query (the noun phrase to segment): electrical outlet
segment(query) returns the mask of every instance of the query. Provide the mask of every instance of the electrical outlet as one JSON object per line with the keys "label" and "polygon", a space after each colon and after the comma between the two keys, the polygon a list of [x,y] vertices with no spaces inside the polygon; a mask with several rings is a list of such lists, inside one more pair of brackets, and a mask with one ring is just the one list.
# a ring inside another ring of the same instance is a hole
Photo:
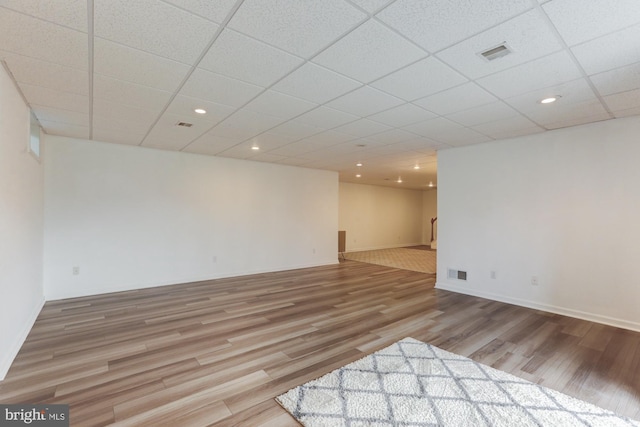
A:
{"label": "electrical outlet", "polygon": [[212,263],[217,263],[217,256],[213,256],[212,259]]}
{"label": "electrical outlet", "polygon": [[495,270],[492,270],[490,273],[490,277],[491,279],[495,279],[497,278],[497,274]]}
{"label": "electrical outlet", "polygon": [[532,276],[531,279],[531,285],[534,286],[538,286],[539,284],[539,280],[538,276]]}
{"label": "electrical outlet", "polygon": [[79,275],[79,270],[80,272],[79,266],[74,266],[72,270],[72,274],[75,275]]}
{"label": "electrical outlet", "polygon": [[313,253],[314,255],[316,253],[316,249],[314,247],[312,251]]}

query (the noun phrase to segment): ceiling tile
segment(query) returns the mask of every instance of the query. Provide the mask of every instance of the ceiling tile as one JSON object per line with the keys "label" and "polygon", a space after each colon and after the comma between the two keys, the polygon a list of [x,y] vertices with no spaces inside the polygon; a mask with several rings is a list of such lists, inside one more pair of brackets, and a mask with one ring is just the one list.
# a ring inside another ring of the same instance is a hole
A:
{"label": "ceiling tile", "polygon": [[550,130],[580,125],[582,124],[591,123],[599,121],[609,120],[612,117],[607,113],[602,113],[591,116],[587,116],[579,117],[571,119],[563,120],[551,123],[545,125],[546,128]]}
{"label": "ceiling tile", "polygon": [[444,115],[482,105],[490,103],[498,99],[473,82],[469,82],[464,84],[415,101],[413,103],[437,114]]}
{"label": "ceiling tile", "polygon": [[272,87],[273,90],[287,94],[316,103],[324,103],[356,88],[362,85],[360,82],[345,77],[317,65],[310,63],[306,63]]}
{"label": "ceiling tile", "polygon": [[311,143],[317,143],[323,146],[328,146],[346,142],[354,139],[353,135],[332,130],[329,130],[304,138],[303,141]]}
{"label": "ceiling tile", "polygon": [[393,107],[405,103],[401,100],[389,95],[368,86],[364,86],[352,92],[342,96],[326,104],[326,106],[342,111],[364,117]]}
{"label": "ceiling tile", "polygon": [[367,140],[380,144],[388,145],[410,140],[415,140],[417,137],[417,135],[400,129],[392,129],[379,133],[374,134],[366,137]]}
{"label": "ceiling tile", "polygon": [[57,64],[84,70],[88,70],[88,46],[87,37],[85,33],[25,15],[8,9],[0,8],[0,28],[2,28],[2,37],[0,37],[0,50],[3,50]]}
{"label": "ceiling tile", "polygon": [[417,138],[412,133],[413,138],[408,140],[399,141],[389,146],[389,148],[394,149],[398,151],[414,151],[419,152],[426,151],[431,152],[434,148],[439,146],[439,143],[428,138]]}
{"label": "ceiling tile", "polygon": [[379,10],[394,0],[352,0],[352,3],[356,4],[370,13],[373,13]]}
{"label": "ceiling tile", "polygon": [[637,0],[616,0],[612,1],[602,0],[554,0],[543,5],[544,10],[568,45],[571,46],[624,28],[640,22],[640,5]]}
{"label": "ceiling tile", "polygon": [[96,74],[94,77],[94,89],[93,93],[94,99],[100,99],[129,105],[133,107],[154,111],[158,114],[164,109],[172,95],[170,92],[162,91],[153,88],[115,79],[102,75]]}
{"label": "ceiling tile", "polygon": [[597,39],[574,47],[573,46],[572,51],[586,73],[590,75],[635,63],[640,61],[640,44],[636,41],[640,39],[640,24],[632,27]]}
{"label": "ceiling tile", "polygon": [[523,12],[532,7],[530,0],[502,0],[480,1],[456,0],[399,0],[376,15],[381,20],[429,51],[434,52],[451,45],[488,28]]}
{"label": "ceiling tile", "polygon": [[[540,114],[546,117],[549,111],[554,109],[558,106],[564,106],[581,103],[587,101],[593,101],[597,99],[591,87],[585,79],[578,79],[573,81],[560,84],[545,88],[540,89],[506,99],[505,101],[514,108],[522,113],[527,114],[532,113],[533,115]],[[562,97],[554,103],[548,104],[541,104],[539,100],[558,95]]]}
{"label": "ceiling tile", "polygon": [[477,83],[496,95],[502,98],[514,96],[534,90],[559,84],[579,78],[581,74],[575,64],[566,52],[562,51],[515,67],[477,80]]}
{"label": "ceiling tile", "polygon": [[486,136],[460,125],[445,118],[438,118],[406,126],[403,129],[431,139],[437,142],[456,146],[488,141],[490,138]]}
{"label": "ceiling tile", "polygon": [[[171,114],[178,115],[183,118],[183,121],[189,122],[192,118],[205,121],[212,123],[218,123],[227,117],[235,111],[235,108],[228,106],[181,95],[177,95],[173,100],[167,109],[166,112]],[[206,110],[206,114],[202,115],[195,113],[195,108],[201,108]]]}
{"label": "ceiling tile", "polygon": [[640,115],[640,107],[636,107],[638,108],[633,108],[624,110],[614,111],[613,113],[616,118],[620,118],[632,116]]}
{"label": "ceiling tile", "polygon": [[7,64],[18,83],[23,84],[28,84],[71,93],[88,96],[88,71],[68,67],[61,65],[51,63],[36,59],[18,55],[4,51],[0,51],[0,56]]}
{"label": "ceiling tile", "polygon": [[249,103],[244,108],[250,111],[267,114],[285,119],[290,119],[317,107],[317,104],[277,92],[271,90],[267,90]]}
{"label": "ceiling tile", "polygon": [[327,145],[325,141],[313,141],[302,139],[302,140],[285,145],[274,150],[270,151],[271,154],[283,156],[300,156],[317,150]]}
{"label": "ceiling tile", "polygon": [[293,121],[288,121],[270,130],[269,129],[269,133],[287,138],[291,141],[298,140],[321,132],[325,129],[318,127]]}
{"label": "ceiling tile", "polygon": [[215,155],[236,145],[241,143],[241,140],[217,136],[210,133],[206,133],[183,149],[183,151],[193,153],[209,155]]}
{"label": "ceiling tile", "polygon": [[19,83],[20,87],[23,93],[28,100],[30,104],[35,104],[43,106],[84,113],[88,113],[89,107],[89,99],[87,96],[61,91],[40,86],[37,86],[24,83]]}
{"label": "ceiling tile", "polygon": [[87,113],[65,110],[32,104],[32,109],[39,121],[54,122],[74,125],[84,127],[89,127],[89,117]]}
{"label": "ceiling tile", "polygon": [[233,146],[217,154],[217,156],[230,158],[243,159],[248,159],[251,157],[256,155],[256,152],[251,149],[252,144],[249,142],[243,142]]}
{"label": "ceiling tile", "polygon": [[429,57],[383,78],[370,85],[395,96],[397,96],[407,101],[411,101],[439,92],[466,82],[468,80],[457,72],[434,57]]}
{"label": "ceiling tile", "polygon": [[213,102],[230,106],[239,107],[243,105],[263,91],[263,88],[233,79],[201,69],[196,69],[182,88],[180,94]]}
{"label": "ceiling tile", "polygon": [[606,111],[598,99],[591,99],[574,103],[568,103],[556,102],[545,106],[550,108],[542,108],[535,110],[531,110],[525,113],[526,116],[538,124],[548,129],[558,127],[553,124],[560,123],[597,116],[606,115]]}
{"label": "ceiling tile", "polygon": [[334,129],[335,131],[351,135],[355,137],[364,137],[391,129],[387,126],[367,119],[362,119],[343,125]]}
{"label": "ceiling tile", "polygon": [[260,114],[245,110],[239,110],[212,129],[211,132],[214,135],[221,136],[229,138],[245,140],[255,136],[272,128],[283,122],[283,119],[264,114]]}
{"label": "ceiling tile", "polygon": [[615,93],[627,91],[638,88],[640,87],[640,61],[638,63],[616,69],[591,76],[590,79],[593,83],[601,95],[610,95]]}
{"label": "ceiling tile", "polygon": [[301,123],[322,128],[331,129],[336,127],[359,119],[359,117],[330,108],[322,106],[295,118],[295,121]]}
{"label": "ceiling tile", "polygon": [[94,0],[94,31],[96,36],[113,41],[157,55],[187,64],[193,64],[213,37],[219,26],[216,24],[168,4],[155,0]]}
{"label": "ceiling tile", "polygon": [[229,23],[228,27],[297,55],[308,58],[337,39],[364,19],[366,15],[342,0],[307,1],[303,0],[276,0],[272,1],[254,0],[245,0]]}
{"label": "ceiling tile", "polygon": [[95,37],[94,42],[94,70],[96,74],[100,74],[161,90],[172,92],[176,90],[181,82],[190,70],[189,66],[155,55]]}
{"label": "ceiling tile", "polygon": [[416,106],[411,104],[404,104],[373,115],[367,118],[387,125],[393,127],[401,127],[413,123],[426,120],[435,117],[434,114]]}
{"label": "ceiling tile", "polygon": [[[549,54],[563,49],[557,37],[543,18],[540,11],[536,9],[519,16],[442,51],[437,55],[440,59],[469,78],[473,79],[497,72]],[[506,56],[490,61],[483,57],[480,53],[506,43],[512,53]]]}
{"label": "ceiling tile", "polygon": [[257,145],[260,149],[261,152],[265,152],[281,147],[290,143],[290,139],[279,135],[273,134],[267,132],[251,138],[250,142]]}
{"label": "ceiling tile", "polygon": [[100,114],[94,114],[93,117],[92,128],[95,134],[96,130],[109,131],[120,134],[131,133],[133,139],[137,139],[138,143],[140,143],[151,127],[154,122],[150,120],[142,121],[133,119],[121,118],[110,116],[103,116]]}
{"label": "ceiling tile", "polygon": [[378,22],[371,20],[365,23],[324,51],[314,58],[314,62],[364,83],[370,82],[407,65],[427,55],[423,50],[417,47]]}
{"label": "ceiling tile", "polygon": [[160,112],[134,107],[128,104],[123,104],[116,102],[98,98],[94,98],[93,105],[93,110],[94,114],[107,118],[111,118],[119,120],[135,122],[140,124],[148,129],[157,118]]}
{"label": "ceiling tile", "polygon": [[640,107],[640,89],[635,89],[628,91],[614,94],[610,95],[604,97],[604,100],[610,109],[615,112],[616,111],[626,110]]}
{"label": "ceiling tile", "polygon": [[519,113],[508,105],[501,101],[494,102],[466,110],[457,112],[446,116],[447,118],[456,122],[464,126],[472,126],[484,123],[491,122],[498,120],[504,121],[515,116],[519,116]]}
{"label": "ceiling tile", "polygon": [[492,138],[468,128],[461,127],[457,129],[442,133],[434,136],[434,139],[450,146],[462,146],[491,141]]}
{"label": "ceiling tile", "polygon": [[87,33],[87,0],[66,0],[62,2],[58,0],[32,0],[28,1],[22,0],[0,0],[0,6],[4,7],[67,27]]}
{"label": "ceiling tile", "polygon": [[50,135],[55,135],[76,138],[85,139],[89,139],[90,130],[88,126],[81,126],[64,123],[46,121],[39,118],[39,122],[46,133]]}
{"label": "ceiling tile", "polygon": [[236,2],[236,0],[218,0],[214,1],[206,0],[163,0],[188,11],[192,13],[218,23],[222,23],[232,9]]}
{"label": "ceiling tile", "polygon": [[194,126],[188,127],[179,126],[176,124],[184,120],[184,116],[165,113],[154,126],[142,143],[143,146],[179,151],[186,146],[192,141],[198,138],[205,133],[212,127],[211,123],[202,119],[190,118],[189,122]]}
{"label": "ceiling tile", "polygon": [[540,127],[522,115],[510,117],[508,120],[498,120],[484,123],[472,126],[472,129],[483,134],[496,139],[500,139],[542,132],[544,129]]}
{"label": "ceiling tile", "polygon": [[226,28],[221,34],[199,64],[198,67],[230,77],[265,87],[269,86],[301,64],[303,60],[279,49],[270,46]]}
{"label": "ceiling tile", "polygon": [[142,141],[144,137],[144,134],[137,134],[127,130],[108,128],[95,128],[94,126],[92,140],[113,143],[132,145],[139,145]]}

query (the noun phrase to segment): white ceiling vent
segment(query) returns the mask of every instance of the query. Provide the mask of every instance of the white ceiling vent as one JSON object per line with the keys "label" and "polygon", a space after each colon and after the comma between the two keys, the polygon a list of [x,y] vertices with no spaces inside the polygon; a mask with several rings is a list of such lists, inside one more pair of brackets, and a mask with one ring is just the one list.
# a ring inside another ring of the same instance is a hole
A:
{"label": "white ceiling vent", "polygon": [[506,43],[504,43],[484,51],[478,54],[488,61],[492,61],[505,56],[513,52]]}
{"label": "white ceiling vent", "polygon": [[191,127],[194,125],[191,123],[183,122],[179,122],[175,125],[177,126],[186,127]]}

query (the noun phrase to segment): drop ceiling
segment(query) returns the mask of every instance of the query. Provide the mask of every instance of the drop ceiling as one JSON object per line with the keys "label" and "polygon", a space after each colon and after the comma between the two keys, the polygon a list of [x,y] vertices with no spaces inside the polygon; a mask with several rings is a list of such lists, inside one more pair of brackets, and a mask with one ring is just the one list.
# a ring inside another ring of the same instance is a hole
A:
{"label": "drop ceiling", "polygon": [[[640,0],[321,0],[0,0],[0,55],[46,133],[99,141],[337,171],[341,181],[424,189],[430,181],[437,185],[436,162],[438,150],[524,135],[591,122],[640,114]],[[505,43],[512,53],[491,62],[480,53]],[[556,103],[544,105],[538,101],[553,94],[562,96]],[[196,115],[195,108],[204,108],[208,114]],[[191,127],[175,126],[180,122],[192,123]]]}

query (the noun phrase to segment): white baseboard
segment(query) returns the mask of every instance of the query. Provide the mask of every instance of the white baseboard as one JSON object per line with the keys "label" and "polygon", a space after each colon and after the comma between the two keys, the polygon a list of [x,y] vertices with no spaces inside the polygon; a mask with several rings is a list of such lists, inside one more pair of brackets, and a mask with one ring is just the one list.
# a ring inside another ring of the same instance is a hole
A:
{"label": "white baseboard", "polygon": [[133,283],[120,286],[98,287],[84,286],[76,288],[71,291],[55,292],[47,291],[45,285],[45,296],[47,301],[51,301],[82,297],[137,290],[166,286],[234,277],[239,277],[249,275],[276,272],[308,268],[339,264],[337,256],[335,260],[327,260],[316,263],[281,266],[270,269],[258,269],[239,272],[227,272],[213,275],[201,276],[179,277],[166,281],[151,282],[143,283]]}
{"label": "white baseboard", "polygon": [[0,362],[0,381],[4,380],[14,360],[21,348],[32,328],[45,303],[44,296],[36,305],[30,314],[21,331],[7,353],[5,353]]}
{"label": "white baseboard", "polygon": [[520,306],[581,319],[624,329],[640,332],[640,323],[628,321],[626,320],[582,311],[569,308],[556,306],[502,295],[484,292],[453,284],[438,281],[435,287],[438,289],[469,295]]}

